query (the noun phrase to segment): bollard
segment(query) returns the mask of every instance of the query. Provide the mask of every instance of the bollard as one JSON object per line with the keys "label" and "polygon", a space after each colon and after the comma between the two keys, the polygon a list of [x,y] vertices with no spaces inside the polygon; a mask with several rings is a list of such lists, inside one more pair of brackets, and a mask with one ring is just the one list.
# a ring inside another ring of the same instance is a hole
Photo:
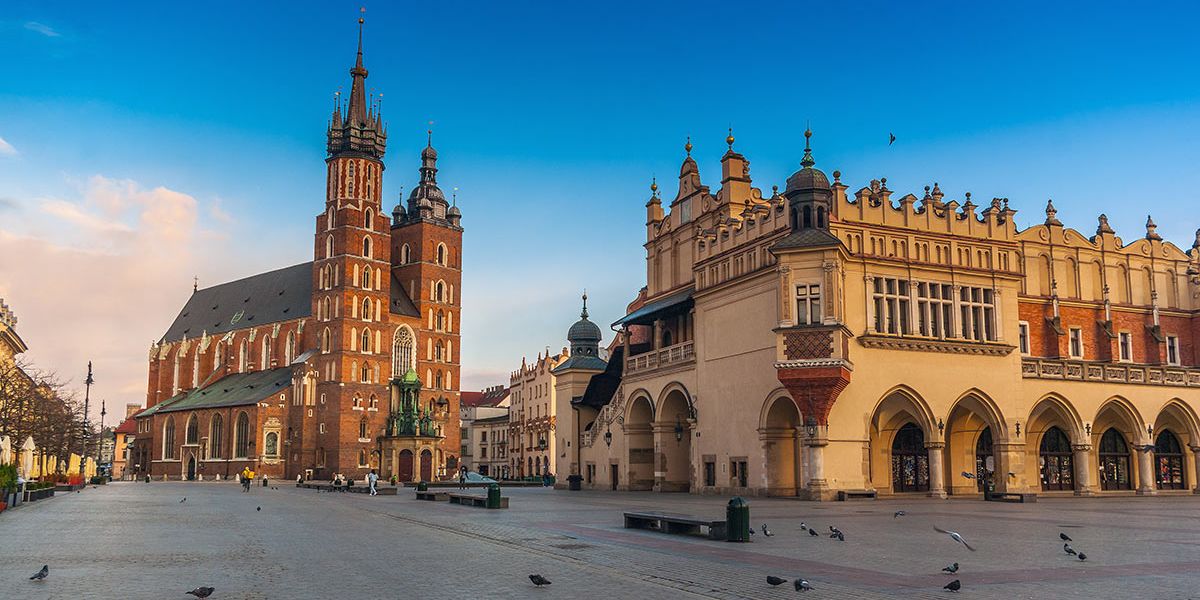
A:
{"label": "bollard", "polygon": [[428,490],[428,483],[422,480],[417,485],[417,491],[421,491],[423,492]]}
{"label": "bollard", "polygon": [[150,483],[151,481],[151,477],[148,473],[145,477],[145,483]]}
{"label": "bollard", "polygon": [[750,522],[749,505],[742,497],[734,497],[728,502],[726,516],[727,541],[734,542],[750,542]]}
{"label": "bollard", "polygon": [[501,489],[498,483],[493,483],[488,486],[487,502],[486,507],[490,509],[499,509],[501,506]]}
{"label": "bollard", "polygon": [[263,476],[262,481],[262,486],[264,487],[268,487],[268,478],[265,476]]}

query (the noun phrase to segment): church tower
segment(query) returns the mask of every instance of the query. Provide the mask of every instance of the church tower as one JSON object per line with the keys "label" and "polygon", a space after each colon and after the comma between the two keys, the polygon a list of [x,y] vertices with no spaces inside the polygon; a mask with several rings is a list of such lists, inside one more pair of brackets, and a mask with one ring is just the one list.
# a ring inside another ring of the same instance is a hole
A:
{"label": "church tower", "polygon": [[386,417],[366,409],[387,403],[385,385],[389,377],[392,328],[389,317],[390,291],[390,240],[387,217],[380,208],[386,131],[377,105],[366,95],[365,82],[368,72],[363,63],[362,40],[363,21],[360,17],[357,58],[350,72],[352,83],[348,102],[342,103],[340,93],[327,130],[327,179],[325,209],[316,219],[313,271],[313,318],[306,327],[307,346],[316,352],[308,378],[316,380],[316,392],[304,412],[315,411],[313,418],[306,418],[301,431],[307,448],[315,448],[312,462],[319,471],[352,473],[361,470],[363,451],[370,452],[375,431],[381,431]]}

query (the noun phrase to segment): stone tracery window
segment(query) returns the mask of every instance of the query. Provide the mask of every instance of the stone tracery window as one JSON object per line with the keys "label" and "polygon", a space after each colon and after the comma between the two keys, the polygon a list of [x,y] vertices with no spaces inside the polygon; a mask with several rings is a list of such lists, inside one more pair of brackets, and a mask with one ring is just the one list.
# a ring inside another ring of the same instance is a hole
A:
{"label": "stone tracery window", "polygon": [[400,378],[410,370],[415,369],[415,341],[411,330],[404,325],[396,329],[393,341],[392,378]]}

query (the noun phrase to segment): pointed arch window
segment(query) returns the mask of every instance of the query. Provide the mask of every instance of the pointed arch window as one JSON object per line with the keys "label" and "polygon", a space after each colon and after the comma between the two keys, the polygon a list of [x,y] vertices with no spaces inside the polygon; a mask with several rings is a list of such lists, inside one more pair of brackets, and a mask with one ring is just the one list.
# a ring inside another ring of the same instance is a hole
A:
{"label": "pointed arch window", "polygon": [[1039,458],[1042,480],[1042,490],[1049,491],[1074,490],[1073,477],[1073,458],[1071,445],[1069,439],[1059,427],[1050,427],[1043,436],[1039,448]]}
{"label": "pointed arch window", "polygon": [[222,358],[222,344],[218,341],[214,347],[213,364],[213,370],[216,371],[221,368]]}
{"label": "pointed arch window", "polygon": [[439,310],[436,314],[436,324],[435,329],[438,331],[445,331],[445,316],[443,312]]}
{"label": "pointed arch window", "polygon": [[1162,430],[1157,437],[1154,450],[1156,486],[1160,489],[1187,489],[1182,448],[1177,437],[1169,430]]}
{"label": "pointed arch window", "polygon": [[334,240],[332,235],[326,237],[326,245],[325,258],[332,258],[334,255]]}
{"label": "pointed arch window", "polygon": [[372,303],[368,297],[363,300],[361,311],[361,316],[364,321],[370,321],[373,312]]}
{"label": "pointed arch window", "polygon": [[185,444],[190,445],[198,444],[198,422],[196,415],[194,414],[189,417],[185,430]]}
{"label": "pointed arch window", "polygon": [[445,285],[443,281],[439,281],[435,284],[434,291],[434,300],[438,302],[444,302],[445,296]]}
{"label": "pointed arch window", "polygon": [[327,210],[326,218],[326,222],[327,230],[333,229],[335,222],[335,214],[334,207],[330,206]]}
{"label": "pointed arch window", "polygon": [[400,253],[400,264],[406,264],[410,262],[410,256],[411,250],[409,245],[406,243],[401,246]]}
{"label": "pointed arch window", "polygon": [[214,414],[210,423],[210,427],[208,449],[209,458],[218,459],[222,458],[223,421],[220,414]]}
{"label": "pointed arch window", "polygon": [[364,214],[364,227],[368,230],[373,230],[374,212],[372,208],[368,207]]}
{"label": "pointed arch window", "polygon": [[392,377],[398,379],[402,377],[410,370],[415,369],[414,354],[415,341],[412,332],[408,327],[403,326],[396,329],[393,340]]}
{"label": "pointed arch window", "polygon": [[444,343],[440,340],[438,340],[435,345],[435,360],[441,363],[444,359],[445,351]]}
{"label": "pointed arch window", "polygon": [[369,466],[367,460],[368,462],[368,458],[367,451],[363,449],[359,451],[358,458],[360,468],[361,467],[365,467]]}
{"label": "pointed arch window", "polygon": [[378,399],[376,395],[372,394],[369,399],[368,408],[374,410],[378,410]]}
{"label": "pointed arch window", "polygon": [[321,337],[321,353],[329,353],[331,346],[331,334],[330,330],[327,326],[322,332]]}
{"label": "pointed arch window", "polygon": [[246,412],[239,412],[235,425],[234,452],[234,459],[247,458],[249,454],[250,430],[249,419]]}
{"label": "pointed arch window", "polygon": [[1124,437],[1114,428],[1109,428],[1102,436],[1099,449],[1101,485],[1102,490],[1126,490],[1131,489],[1130,467],[1130,452]]}
{"label": "pointed arch window", "polygon": [[438,265],[445,266],[447,263],[448,256],[447,246],[443,243],[439,243],[436,250],[436,262]]}
{"label": "pointed arch window", "polygon": [[261,349],[261,361],[259,366],[260,370],[266,370],[270,368],[271,350],[270,342],[271,340],[270,336],[264,336]]}
{"label": "pointed arch window", "polygon": [[363,288],[368,289],[372,289],[372,284],[373,270],[370,266],[365,266],[363,270],[363,275],[362,284]]}
{"label": "pointed arch window", "polygon": [[[363,417],[360,421],[359,426],[359,439],[367,439],[369,432],[369,424],[367,418]],[[365,464],[364,460],[360,458],[360,464]],[[365,455],[365,450],[362,450],[363,454]]]}
{"label": "pointed arch window", "polygon": [[200,348],[197,346],[193,355],[192,375],[191,384],[191,388],[199,388],[199,377],[200,355]]}
{"label": "pointed arch window", "polygon": [[248,359],[247,350],[247,343],[244,339],[239,345],[238,372],[243,373],[246,371]]}
{"label": "pointed arch window", "polygon": [[364,329],[362,333],[361,340],[360,351],[363,353],[371,353],[371,337],[369,329]]}
{"label": "pointed arch window", "polygon": [[355,182],[356,171],[354,162],[349,162],[347,170],[346,193],[348,197],[352,196]]}
{"label": "pointed arch window", "polygon": [[285,350],[285,362],[288,366],[295,360],[295,332],[289,332],[286,339]]}
{"label": "pointed arch window", "polygon": [[367,236],[363,238],[362,249],[363,247],[362,255],[367,258],[372,258],[372,242],[371,237]]}
{"label": "pointed arch window", "polygon": [[175,451],[175,424],[173,416],[169,416],[164,425],[162,456],[164,460],[170,460],[176,458]]}
{"label": "pointed arch window", "polygon": [[918,426],[909,422],[898,431],[892,445],[892,484],[894,492],[920,492],[929,490],[929,473],[928,452],[924,445],[924,433]]}

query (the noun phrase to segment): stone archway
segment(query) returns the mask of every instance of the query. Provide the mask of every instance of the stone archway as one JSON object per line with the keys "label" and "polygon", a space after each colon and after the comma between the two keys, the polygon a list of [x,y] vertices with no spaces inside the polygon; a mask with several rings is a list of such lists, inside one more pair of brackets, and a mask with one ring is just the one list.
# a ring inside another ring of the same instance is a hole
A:
{"label": "stone archway", "polygon": [[412,451],[408,449],[404,449],[399,452],[397,471],[397,478],[399,482],[412,482],[414,475],[414,456]]}
{"label": "stone archway", "polygon": [[[1091,426],[1091,441],[1096,450],[1096,470],[1098,487],[1104,491],[1136,489],[1138,494],[1155,494],[1156,490],[1153,482],[1152,451],[1148,446],[1154,443],[1146,434],[1144,421],[1130,402],[1120,397],[1113,397],[1105,402],[1099,409]],[[1135,454],[1132,445],[1138,448]]]}
{"label": "stone archway", "polygon": [[651,490],[654,485],[655,452],[652,425],[654,418],[654,408],[648,396],[637,396],[631,402],[623,425],[627,452],[628,480],[625,490]]}
{"label": "stone archway", "polygon": [[[1092,444],[1076,411],[1066,399],[1056,395],[1049,395],[1037,402],[1028,416],[1023,436],[1025,440],[1024,473],[1029,488],[1046,492],[1073,489],[1076,495],[1090,495],[1094,493],[1090,453],[1092,449]],[[1068,473],[1072,481],[1065,481]]]}
{"label": "stone archway", "polygon": [[[1003,457],[996,447],[1006,441],[1004,419],[995,403],[987,396],[976,390],[964,395],[956,402],[945,421],[946,467],[947,490],[952,495],[971,495],[980,493],[989,480],[1003,490],[1008,483],[1006,474],[1012,471],[1004,462]],[[961,476],[963,472],[975,475],[975,480]]]}
{"label": "stone archway", "polygon": [[[898,467],[902,476],[907,465],[924,469],[927,464],[928,496],[945,497],[942,449],[944,445],[938,437],[931,411],[925,401],[910,388],[896,388],[884,396],[873,412],[870,429],[871,466],[870,471],[872,486],[879,490],[894,491],[899,488],[905,489],[922,486],[898,485],[893,481]],[[912,428],[906,430],[905,445],[906,459],[898,463],[893,460],[893,449],[898,435],[908,424],[919,431],[920,444],[927,452],[927,461],[919,461],[915,455],[919,450],[910,447],[913,440],[919,437],[912,434]]]}
{"label": "stone archway", "polygon": [[691,452],[693,424],[691,417],[690,401],[684,388],[678,386],[669,389],[661,399],[653,427],[655,448],[654,489],[661,492],[689,492],[693,478]]}
{"label": "stone archway", "polygon": [[[1154,423],[1153,429],[1156,447],[1154,461],[1155,484],[1158,489],[1194,489],[1200,494],[1200,420],[1194,411],[1179,399],[1171,399],[1160,409]],[[1182,473],[1176,473],[1176,457],[1169,440],[1163,434],[1167,433],[1174,437],[1179,449],[1178,463],[1181,463]]]}
{"label": "stone archway", "polygon": [[803,477],[803,465],[800,435],[800,428],[803,421],[800,412],[788,394],[779,394],[766,401],[758,432],[763,446],[766,469],[766,494],[774,496],[796,496],[804,486]]}
{"label": "stone archway", "polygon": [[428,449],[423,449],[420,454],[420,477],[422,481],[428,482],[433,480],[433,453]]}

